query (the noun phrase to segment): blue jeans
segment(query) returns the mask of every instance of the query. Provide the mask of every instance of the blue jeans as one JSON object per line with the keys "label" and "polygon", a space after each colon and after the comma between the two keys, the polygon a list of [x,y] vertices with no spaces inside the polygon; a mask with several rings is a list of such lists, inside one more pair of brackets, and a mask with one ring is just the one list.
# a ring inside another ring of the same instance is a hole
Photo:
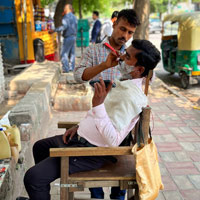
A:
{"label": "blue jeans", "polygon": [[74,36],[69,36],[71,37],[64,38],[61,52],[61,60],[63,67],[63,71],[65,72],[69,72],[70,69],[73,70],[75,65],[75,45],[76,37]]}
{"label": "blue jeans", "polygon": [[[110,198],[113,199],[124,200],[125,198],[126,190],[120,190],[120,188],[118,187],[112,187],[111,190]],[[100,187],[98,188],[89,188],[89,189],[91,193],[91,198],[102,199],[104,199],[104,193],[102,188]]]}

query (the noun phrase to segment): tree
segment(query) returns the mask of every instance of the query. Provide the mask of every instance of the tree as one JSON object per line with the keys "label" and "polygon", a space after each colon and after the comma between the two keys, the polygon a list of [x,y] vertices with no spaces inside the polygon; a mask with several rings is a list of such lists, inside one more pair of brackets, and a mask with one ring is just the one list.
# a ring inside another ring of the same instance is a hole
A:
{"label": "tree", "polygon": [[149,35],[149,22],[150,6],[150,1],[148,0],[134,0],[133,5],[136,12],[140,20],[141,24],[142,25],[138,26],[134,35],[134,38],[137,39],[148,39]]}
{"label": "tree", "polygon": [[62,18],[62,14],[64,10],[64,6],[67,4],[72,4],[72,0],[59,0],[59,2],[57,4],[54,16],[54,19],[55,27],[59,27],[61,24]]}
{"label": "tree", "polygon": [[44,7],[47,5],[51,4],[51,3],[55,1],[53,0],[41,0],[41,6]]}
{"label": "tree", "polygon": [[[150,9],[151,13],[155,13],[156,12],[160,14],[161,17],[161,14],[167,11],[168,9],[169,0],[151,0],[150,3]],[[177,3],[181,2],[185,2],[189,0],[170,0],[170,4],[172,7],[176,5],[177,5]]]}

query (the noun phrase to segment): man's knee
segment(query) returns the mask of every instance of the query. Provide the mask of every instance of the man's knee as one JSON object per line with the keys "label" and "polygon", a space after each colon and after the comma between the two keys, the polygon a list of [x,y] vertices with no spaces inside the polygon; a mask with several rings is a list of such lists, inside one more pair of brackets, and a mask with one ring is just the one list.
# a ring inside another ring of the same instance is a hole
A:
{"label": "man's knee", "polygon": [[33,153],[33,155],[36,155],[37,153],[41,153],[41,149],[43,145],[43,141],[42,140],[38,140],[40,141],[35,142],[32,149]]}
{"label": "man's knee", "polygon": [[33,185],[37,184],[38,180],[37,179],[37,174],[34,169],[33,167],[31,168],[25,173],[24,180],[24,184],[26,188],[27,188]]}

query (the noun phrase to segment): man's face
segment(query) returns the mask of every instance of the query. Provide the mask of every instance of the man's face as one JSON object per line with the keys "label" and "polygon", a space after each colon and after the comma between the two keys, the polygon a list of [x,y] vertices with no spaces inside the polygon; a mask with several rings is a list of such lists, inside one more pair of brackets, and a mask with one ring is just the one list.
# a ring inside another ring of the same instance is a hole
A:
{"label": "man's face", "polygon": [[92,17],[94,21],[95,20],[97,19],[97,15],[93,13]]}
{"label": "man's face", "polygon": [[135,66],[136,62],[137,64],[136,54],[140,52],[141,51],[135,48],[131,45],[132,46],[130,46],[126,49],[126,53],[122,56],[122,58],[127,65],[131,66]]}
{"label": "man's face", "polygon": [[136,54],[142,51],[135,48],[132,45],[130,46],[126,49],[126,53],[122,56],[121,57],[122,61],[123,59],[124,61],[126,65],[125,65],[127,72],[130,71],[129,74],[130,74],[132,78],[139,78],[144,71],[144,67],[140,66],[135,66],[137,62],[137,60],[135,56],[138,55]]}
{"label": "man's face", "polygon": [[119,21],[115,21],[113,24],[113,31],[112,36],[111,36],[116,44],[121,46],[125,44],[132,36],[133,38],[133,35],[135,31],[136,27],[132,25],[132,26],[128,23],[127,19],[121,18],[120,17]]}

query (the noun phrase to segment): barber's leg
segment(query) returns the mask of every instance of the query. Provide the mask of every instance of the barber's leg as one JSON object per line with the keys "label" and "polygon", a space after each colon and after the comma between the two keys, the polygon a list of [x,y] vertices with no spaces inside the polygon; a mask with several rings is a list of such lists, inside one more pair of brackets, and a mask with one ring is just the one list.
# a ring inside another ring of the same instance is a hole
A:
{"label": "barber's leg", "polygon": [[113,199],[124,200],[125,198],[126,190],[120,190],[120,187],[112,187],[111,189],[111,193],[110,198]]}
{"label": "barber's leg", "polygon": [[89,189],[91,193],[91,198],[102,199],[104,199],[104,192],[102,188],[103,187],[100,187],[96,188],[89,188]]}
{"label": "barber's leg", "polygon": [[59,136],[56,136],[48,138],[43,139],[36,142],[33,146],[33,155],[35,163],[36,164],[45,159],[49,157],[49,152],[50,148],[55,148],[62,147],[66,146],[63,141],[62,139],[62,135],[57,135]]}

